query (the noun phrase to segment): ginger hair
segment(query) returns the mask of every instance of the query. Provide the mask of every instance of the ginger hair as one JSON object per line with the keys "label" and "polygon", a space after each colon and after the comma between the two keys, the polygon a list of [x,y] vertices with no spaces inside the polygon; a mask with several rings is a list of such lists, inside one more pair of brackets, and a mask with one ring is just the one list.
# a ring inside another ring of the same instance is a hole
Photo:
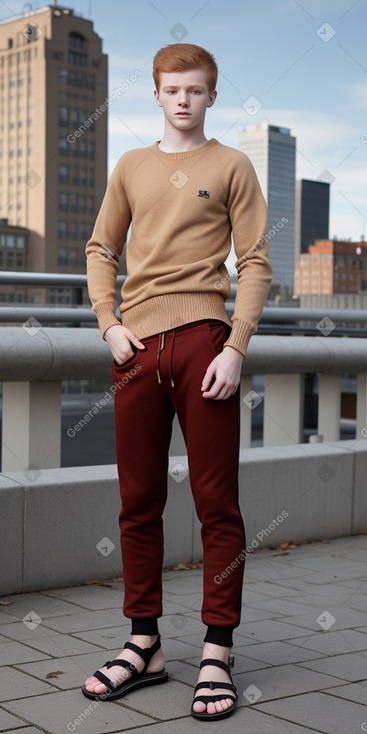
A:
{"label": "ginger hair", "polygon": [[206,77],[209,94],[215,90],[218,74],[218,68],[213,55],[203,48],[194,44],[178,43],[176,44],[171,44],[160,49],[156,54],[153,61],[153,76],[157,92],[159,92],[160,74],[198,69],[204,69],[206,72]]}

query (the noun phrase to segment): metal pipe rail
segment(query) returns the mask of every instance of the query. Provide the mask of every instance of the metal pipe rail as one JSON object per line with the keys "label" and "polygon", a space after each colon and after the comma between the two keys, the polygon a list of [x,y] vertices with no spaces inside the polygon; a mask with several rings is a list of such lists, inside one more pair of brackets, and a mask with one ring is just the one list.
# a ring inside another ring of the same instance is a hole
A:
{"label": "metal pipe rail", "polygon": [[[367,310],[344,309],[283,307],[264,307],[259,324],[278,323],[312,322],[315,326],[321,321],[327,317],[335,324],[340,323],[362,323],[367,324]],[[49,323],[58,321],[83,322],[92,322],[96,320],[94,313],[88,308],[65,308],[49,306],[30,306],[0,306],[0,322],[13,322],[25,320],[31,316]],[[76,288],[82,288],[87,287],[87,274],[74,274],[6,271],[0,271],[0,285],[57,286]],[[229,316],[233,313],[233,304],[238,287],[236,282],[232,282],[230,298],[227,303]],[[118,275],[117,280],[117,286],[121,287],[127,275]],[[64,317],[59,319],[59,313]]]}

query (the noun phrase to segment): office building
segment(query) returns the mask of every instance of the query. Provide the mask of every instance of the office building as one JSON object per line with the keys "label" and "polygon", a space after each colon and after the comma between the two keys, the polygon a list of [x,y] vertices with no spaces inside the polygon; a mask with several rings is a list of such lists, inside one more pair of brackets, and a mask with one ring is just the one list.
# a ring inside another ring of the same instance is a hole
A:
{"label": "office building", "polygon": [[[102,53],[101,38],[94,32],[92,22],[74,15],[73,10],[60,5],[50,5],[0,22],[0,217],[7,219],[9,225],[29,229],[25,268],[29,271],[75,273],[85,272],[85,244],[89,237],[105,190],[107,179],[107,107],[103,105],[107,96],[107,56]],[[32,290],[33,302],[42,302],[45,296],[44,289]],[[59,288],[57,302],[68,302],[68,291]]]}
{"label": "office building", "polygon": [[270,298],[278,293],[292,296],[294,279],[295,223],[295,163],[296,139],[291,134],[290,129],[263,123],[253,126],[249,126],[239,133],[239,148],[248,155],[254,166],[268,207],[268,230],[270,257],[273,267],[273,279]]}
{"label": "office building", "polygon": [[367,294],[367,242],[350,242],[331,240],[316,240],[314,245],[309,246],[307,254],[303,253],[299,257],[295,272],[295,295],[300,296],[307,294],[321,295],[332,294]]}
{"label": "office building", "polygon": [[330,186],[329,182],[300,179],[296,181],[295,242],[295,255],[296,261],[301,253],[307,253],[309,246],[314,244],[315,240],[326,240],[329,236],[329,198]]}

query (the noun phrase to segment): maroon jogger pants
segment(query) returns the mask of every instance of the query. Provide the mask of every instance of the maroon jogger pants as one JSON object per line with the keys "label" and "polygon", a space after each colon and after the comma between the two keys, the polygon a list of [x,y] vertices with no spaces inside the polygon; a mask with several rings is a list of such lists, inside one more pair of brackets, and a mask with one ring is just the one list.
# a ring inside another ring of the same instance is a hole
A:
{"label": "maroon jogger pants", "polygon": [[187,448],[190,482],[197,514],[200,521],[203,550],[203,587],[202,622],[209,626],[235,628],[240,621],[245,545],[245,530],[238,502],[238,474],[240,415],[239,388],[229,399],[217,400],[202,397],[201,384],[208,365],[221,352],[230,328],[220,321],[207,320],[193,322],[141,340],[147,349],[139,350],[133,347],[134,355],[120,366],[114,361],[112,370],[115,395],[115,421],[117,462],[121,497],[120,530],[125,593],[123,610],[126,617],[133,619],[157,618],[162,615],[163,512],[167,495],[168,451],[171,437],[173,417],[177,414]]}

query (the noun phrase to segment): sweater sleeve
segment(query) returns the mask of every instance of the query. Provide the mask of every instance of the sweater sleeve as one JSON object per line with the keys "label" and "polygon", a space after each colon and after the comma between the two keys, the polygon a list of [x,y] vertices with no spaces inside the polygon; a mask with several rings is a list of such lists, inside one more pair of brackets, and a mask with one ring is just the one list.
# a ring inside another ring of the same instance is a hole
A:
{"label": "sweater sleeve", "polygon": [[85,252],[87,259],[87,274],[88,292],[92,305],[92,309],[96,314],[103,339],[107,329],[113,325],[122,323],[115,317],[116,295],[116,280],[119,268],[119,260],[126,238],[127,231],[131,221],[131,213],[129,204],[123,184],[122,165],[122,158],[120,158],[111,175],[91,236],[86,245]]}
{"label": "sweater sleeve", "polygon": [[232,318],[232,331],[224,346],[232,346],[245,356],[250,338],[257,330],[257,326],[270,288],[272,276],[272,268],[269,258],[269,251],[266,234],[267,230],[267,207],[253,166],[248,156],[242,153],[240,159],[232,172],[229,188],[229,194],[227,206],[231,223],[235,254],[237,258],[235,265],[238,276],[238,286],[234,311]]}

